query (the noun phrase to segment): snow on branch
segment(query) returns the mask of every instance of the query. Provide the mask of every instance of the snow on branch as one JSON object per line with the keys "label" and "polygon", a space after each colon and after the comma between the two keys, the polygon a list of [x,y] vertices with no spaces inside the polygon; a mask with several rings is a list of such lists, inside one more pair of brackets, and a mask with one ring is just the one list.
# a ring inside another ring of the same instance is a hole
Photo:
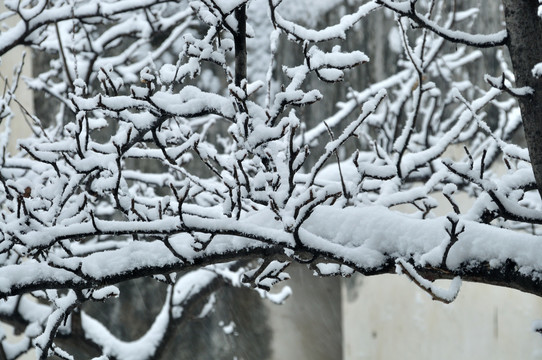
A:
{"label": "snow on branch", "polygon": [[448,304],[454,301],[458,294],[461,284],[461,277],[456,277],[453,279],[448,290],[436,287],[435,284],[425,279],[418,274],[413,266],[401,258],[396,261],[398,267],[397,271],[400,275],[403,273],[419,287],[430,294],[433,299]]}
{"label": "snow on branch", "polygon": [[458,43],[481,48],[494,47],[500,46],[505,44],[507,37],[507,33],[505,29],[495,34],[472,34],[461,31],[455,30],[440,26],[434,21],[419,13],[416,9],[417,0],[409,0],[401,2],[397,2],[390,0],[375,0],[375,2],[393,11],[399,15],[407,17],[419,26],[430,30],[439,36],[451,42]]}
{"label": "snow on branch", "polygon": [[363,18],[380,6],[375,3],[371,2],[360,6],[356,12],[343,16],[338,24],[329,26],[321,30],[308,29],[302,25],[294,23],[283,18],[277,10],[282,0],[269,0],[271,15],[273,26],[280,29],[297,40],[297,41],[322,42],[334,39],[345,39],[347,31]]}

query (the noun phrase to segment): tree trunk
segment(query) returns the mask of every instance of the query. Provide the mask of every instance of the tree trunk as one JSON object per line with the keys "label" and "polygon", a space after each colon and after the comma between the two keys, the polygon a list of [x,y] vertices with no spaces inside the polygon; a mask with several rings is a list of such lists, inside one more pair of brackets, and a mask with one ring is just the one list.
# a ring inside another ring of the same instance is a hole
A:
{"label": "tree trunk", "polygon": [[240,87],[242,79],[246,79],[247,73],[247,56],[246,33],[246,23],[247,19],[246,12],[246,4],[244,4],[235,10],[235,17],[238,23],[237,27],[237,31],[234,35],[235,51],[235,85]]}
{"label": "tree trunk", "polygon": [[542,61],[542,20],[538,15],[538,0],[502,0],[508,34],[507,44],[512,62],[517,87],[530,86],[535,92],[531,95],[518,97],[530,157],[539,194],[542,198],[542,79],[535,78],[532,73],[533,66]]}

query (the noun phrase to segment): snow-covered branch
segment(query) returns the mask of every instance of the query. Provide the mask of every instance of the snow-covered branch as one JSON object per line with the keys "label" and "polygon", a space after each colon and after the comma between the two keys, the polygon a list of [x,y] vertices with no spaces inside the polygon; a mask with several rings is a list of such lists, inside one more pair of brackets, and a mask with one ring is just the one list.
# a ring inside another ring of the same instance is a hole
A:
{"label": "snow-covered branch", "polygon": [[[484,53],[465,46],[492,47],[506,42],[506,30],[493,35],[475,35],[451,29],[460,22],[467,28],[478,12],[448,10],[437,1],[369,1],[319,31],[290,19],[286,2],[233,0],[170,1],[8,1],[0,18],[17,20],[0,33],[0,55],[8,54],[15,45],[31,45],[36,52],[51,57],[47,66],[25,81],[35,93],[46,94],[46,111],[24,114],[32,136],[18,140],[18,152],[11,154],[6,150],[11,127],[20,125],[13,111],[21,70],[17,70],[0,97],[0,117],[7,126],[0,135],[0,295],[0,318],[26,331],[18,346],[1,342],[5,357],[12,360],[35,345],[42,359],[53,353],[65,359],[71,356],[54,341],[57,334],[82,338],[104,355],[120,359],[152,359],[169,340],[168,332],[196,316],[208,314],[215,300],[213,291],[220,285],[251,288],[274,303],[283,303],[291,289],[272,294],[274,284],[290,277],[285,271],[291,262],[304,263],[320,276],[395,273],[397,268],[438,300],[455,300],[460,279],[506,286],[542,296],[540,249],[541,206],[530,164],[531,153],[511,141],[522,121],[514,96],[529,97],[531,88],[513,88],[504,58],[497,54],[504,77],[467,77]],[[164,302],[152,325],[136,340],[124,341],[84,309],[86,304],[117,300],[119,283],[150,277],[168,284]],[[398,62],[386,74],[366,86],[351,79],[359,67],[371,69],[371,47],[363,43],[343,44],[365,19],[380,11],[396,14],[389,38]],[[436,288],[433,280],[457,278],[449,292]],[[251,6],[267,6],[269,18],[252,18]],[[267,47],[253,57],[248,37]],[[337,104],[332,98],[346,80],[349,88]],[[279,54],[288,45],[298,56],[283,61]],[[310,105],[331,102],[326,111],[306,112]],[[456,200],[460,195],[472,197],[472,206]],[[263,78],[251,61],[269,69]],[[440,216],[448,205],[454,213]]]}
{"label": "snow-covered branch", "polygon": [[[391,10],[401,16],[407,17],[411,20],[418,26],[428,29],[443,38],[454,43],[458,43],[481,48],[494,47],[504,45],[507,39],[507,34],[506,29],[494,34],[471,34],[466,32],[455,30],[441,26],[426,16],[419,13],[416,9],[417,0],[410,0],[399,2],[388,0],[375,0],[375,2]],[[455,21],[455,16],[461,18],[463,14],[452,14],[452,21]],[[472,9],[477,11],[479,9]]]}

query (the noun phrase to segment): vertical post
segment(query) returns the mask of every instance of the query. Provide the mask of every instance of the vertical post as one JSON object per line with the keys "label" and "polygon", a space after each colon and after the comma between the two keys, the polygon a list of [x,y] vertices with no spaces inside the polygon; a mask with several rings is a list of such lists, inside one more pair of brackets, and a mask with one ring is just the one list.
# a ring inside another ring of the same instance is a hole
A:
{"label": "vertical post", "polygon": [[246,12],[246,4],[243,4],[235,10],[235,17],[238,23],[237,27],[237,31],[234,35],[235,51],[235,85],[240,87],[242,79],[246,79],[247,75],[247,58],[246,35],[246,23],[247,19]]}

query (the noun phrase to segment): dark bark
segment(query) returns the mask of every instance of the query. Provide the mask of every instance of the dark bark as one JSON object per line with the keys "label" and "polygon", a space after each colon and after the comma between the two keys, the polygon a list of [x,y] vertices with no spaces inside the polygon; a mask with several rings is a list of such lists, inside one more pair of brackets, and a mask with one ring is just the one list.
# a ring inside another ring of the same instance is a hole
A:
{"label": "dark bark", "polygon": [[[71,279],[66,281],[45,279],[39,279],[33,282],[11,286],[9,290],[0,292],[0,297],[4,297],[24,294],[32,291],[46,289],[71,289],[75,290],[86,289],[115,284],[133,279],[179,271],[187,271],[213,264],[222,263],[235,260],[250,261],[260,258],[270,258],[282,261],[291,261],[291,258],[284,255],[284,248],[278,246],[265,248],[247,249],[243,251],[234,251],[196,259],[191,263],[185,263],[181,261],[164,265],[137,267],[128,272],[100,278]],[[449,269],[445,264],[437,267],[414,265],[417,272],[428,280],[451,279],[460,275],[464,281],[476,282],[510,288],[542,297],[542,278],[537,270],[530,273],[521,270],[519,265],[512,260],[507,261],[495,267],[486,262],[467,262],[453,269]],[[396,273],[396,260],[405,258],[390,256],[377,267],[366,267],[356,262],[349,261],[334,253],[304,247],[299,249],[297,259],[301,259],[311,255],[315,260],[319,259],[324,263],[336,263],[345,265],[366,276],[371,276]]]}
{"label": "dark bark", "polygon": [[235,51],[235,85],[240,87],[242,79],[246,79],[247,75],[247,56],[246,33],[246,23],[247,19],[246,10],[246,5],[242,5],[237,9],[235,11],[235,17],[238,23],[237,27],[237,31],[234,35]]}
{"label": "dark bark", "polygon": [[503,0],[505,20],[508,33],[507,46],[509,50],[517,87],[530,86],[535,92],[531,95],[518,97],[529,153],[539,193],[542,197],[542,79],[535,78],[532,73],[532,69],[537,63],[542,61],[542,20],[538,15],[538,0]]}

